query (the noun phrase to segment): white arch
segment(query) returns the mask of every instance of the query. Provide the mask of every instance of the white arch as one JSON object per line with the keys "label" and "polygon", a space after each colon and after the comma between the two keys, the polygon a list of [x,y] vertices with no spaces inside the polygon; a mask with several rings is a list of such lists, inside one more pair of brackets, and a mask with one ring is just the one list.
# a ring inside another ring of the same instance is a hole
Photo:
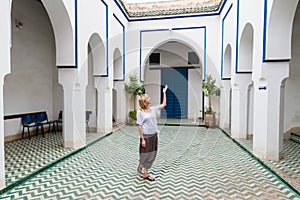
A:
{"label": "white arch", "polygon": [[[73,32],[76,31],[73,27],[76,22],[74,20],[75,16],[70,16],[71,11],[67,9],[67,5],[65,5],[64,1],[60,0],[51,1],[45,0],[41,0],[49,16],[53,29],[55,37],[56,51],[56,65],[61,67],[68,66],[76,66],[76,50],[75,43],[76,39],[74,36]],[[76,12],[75,10],[75,14],[77,14]]]}
{"label": "white arch", "polygon": [[297,5],[299,0],[291,0],[287,1],[277,0],[273,0],[272,5],[268,5],[270,8],[270,12],[267,19],[267,23],[265,29],[267,29],[265,34],[266,40],[265,49],[265,60],[272,60],[277,59],[275,60],[291,59],[291,41],[293,21]]}
{"label": "white arch", "polygon": [[232,49],[230,44],[229,43],[226,47],[224,55],[224,63],[223,74],[222,78],[231,78],[231,74],[232,58]]}
{"label": "white arch", "polygon": [[[144,65],[145,69],[143,76],[145,76],[145,87],[146,93],[151,96],[154,104],[159,104],[161,100],[161,95],[160,93],[163,80],[163,73],[162,68],[170,67],[172,68],[168,68],[175,73],[179,73],[174,69],[177,67],[181,68],[185,67],[187,71],[187,94],[187,102],[188,106],[185,107],[187,112],[184,117],[190,118],[197,117],[201,114],[199,110],[203,110],[202,105],[202,84],[203,74],[202,69],[198,68],[198,65],[188,65],[188,52],[194,51],[195,53],[196,50],[186,43],[178,40],[165,40],[164,42],[160,43],[154,47],[150,50]],[[148,65],[148,58],[152,52],[158,52],[162,55],[161,59],[161,63],[158,65]],[[197,68],[187,69],[191,66],[195,66]],[[171,86],[173,84],[170,84],[170,91],[172,91]],[[180,76],[180,72],[178,75]],[[175,88],[177,87],[173,85]]]}
{"label": "white arch", "polygon": [[122,66],[123,60],[120,49],[118,48],[116,48],[113,53],[113,69],[114,77],[113,75],[114,80],[122,80],[123,78],[123,64]]}
{"label": "white arch", "polygon": [[98,33],[92,33],[90,37],[89,42],[88,42],[91,48],[91,52],[89,52],[93,54],[93,73],[94,77],[96,75],[106,74],[106,70],[105,51],[105,45],[103,42],[103,41]]}
{"label": "white arch", "polygon": [[[142,72],[146,71],[145,70],[146,63],[148,59],[151,54],[155,50],[159,47],[169,42],[177,42],[186,46],[190,48],[196,53],[199,58],[200,63],[199,63],[202,70],[202,77],[203,77],[205,72],[204,71],[204,61],[206,58],[205,59],[203,55],[200,54],[204,52],[205,51],[191,41],[190,42],[192,43],[188,43],[185,39],[185,41],[180,39],[177,37],[175,38],[167,39],[159,42],[156,44],[150,49],[145,50],[146,52],[144,59],[142,62]],[[143,76],[143,74],[140,75]]]}
{"label": "white arch", "polygon": [[239,59],[238,63],[237,72],[252,72],[253,64],[253,53],[254,31],[253,26],[249,23],[247,23],[244,28],[242,32],[242,33],[239,45]]}

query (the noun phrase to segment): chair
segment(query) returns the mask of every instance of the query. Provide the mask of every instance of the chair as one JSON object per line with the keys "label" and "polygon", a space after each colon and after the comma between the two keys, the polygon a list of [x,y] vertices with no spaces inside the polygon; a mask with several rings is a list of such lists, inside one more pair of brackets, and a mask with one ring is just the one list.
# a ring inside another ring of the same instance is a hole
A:
{"label": "chair", "polygon": [[58,129],[58,125],[59,123],[62,124],[62,111],[60,111],[58,117],[57,121],[56,119],[57,131]]}
{"label": "chair", "polygon": [[52,131],[53,129],[56,134],[55,121],[53,120],[48,120],[48,117],[46,112],[41,112],[43,113],[39,113],[37,116],[37,122],[38,120],[37,125],[38,123],[41,127],[43,137],[44,135],[44,127],[42,126],[47,125],[49,126],[48,130],[48,134],[49,133],[51,129],[51,125],[52,123],[53,127]]}
{"label": "chair", "polygon": [[35,127],[36,129],[36,134],[38,134],[38,129],[40,125],[36,123],[37,121],[37,117],[36,117],[37,115],[36,115],[27,114],[23,115],[21,119],[23,127],[22,136],[22,140],[24,137],[25,127],[27,127],[28,133],[28,137],[30,141],[30,130],[28,130],[32,127]]}
{"label": "chair", "polygon": [[90,117],[90,116],[92,113],[92,111],[86,111],[86,124],[88,131],[89,132],[90,132],[89,127],[89,123],[88,125]]}

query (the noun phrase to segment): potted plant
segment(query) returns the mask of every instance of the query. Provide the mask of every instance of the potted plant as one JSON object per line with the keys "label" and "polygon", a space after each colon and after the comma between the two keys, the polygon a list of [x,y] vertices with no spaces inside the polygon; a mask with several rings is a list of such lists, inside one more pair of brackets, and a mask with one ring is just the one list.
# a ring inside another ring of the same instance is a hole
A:
{"label": "potted plant", "polygon": [[144,93],[144,84],[139,84],[138,82],[138,78],[136,74],[134,74],[129,76],[129,83],[125,83],[125,89],[128,94],[133,95],[133,97],[134,107],[133,105],[134,110],[129,111],[128,116],[130,120],[130,122],[135,122],[136,120],[136,96]]}
{"label": "potted plant", "polygon": [[212,108],[211,98],[214,96],[220,96],[220,89],[215,85],[216,81],[211,75],[207,75],[206,79],[202,84],[203,91],[205,96],[208,97],[208,106],[205,111],[205,126],[208,127],[214,127],[216,122],[215,113]]}

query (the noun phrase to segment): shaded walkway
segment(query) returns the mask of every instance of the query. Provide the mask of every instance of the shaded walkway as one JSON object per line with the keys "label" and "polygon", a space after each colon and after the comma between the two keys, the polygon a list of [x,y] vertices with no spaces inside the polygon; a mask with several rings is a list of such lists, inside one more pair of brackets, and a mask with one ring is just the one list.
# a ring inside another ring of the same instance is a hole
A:
{"label": "shaded walkway", "polygon": [[136,127],[126,127],[106,137],[56,165],[41,173],[0,197],[6,199],[20,198],[37,199],[299,199],[292,190],[287,187],[276,177],[227,137],[219,129],[206,129],[201,127],[163,126],[161,130],[158,156],[151,171],[158,178],[153,182],[144,181],[136,172],[138,156],[138,135]]}
{"label": "shaded walkway", "polygon": [[[261,159],[262,162],[275,172],[282,178],[294,187],[300,192],[300,144],[292,141],[290,140],[284,140],[283,145],[283,159],[279,161],[274,161]],[[236,141],[249,151],[253,153],[253,142],[251,139],[245,140],[240,139]]]}
{"label": "shaded walkway", "polygon": [[[24,139],[11,142],[5,143],[5,168],[6,184],[7,186],[13,184],[18,181],[29,176],[34,173],[49,165],[65,156],[70,154],[76,150],[72,149],[66,149],[62,147],[62,143],[63,139],[61,133],[54,134],[52,133],[47,133],[44,138],[41,135],[30,138],[32,140]],[[103,134],[87,133],[86,140],[88,144],[94,141],[103,136]]]}

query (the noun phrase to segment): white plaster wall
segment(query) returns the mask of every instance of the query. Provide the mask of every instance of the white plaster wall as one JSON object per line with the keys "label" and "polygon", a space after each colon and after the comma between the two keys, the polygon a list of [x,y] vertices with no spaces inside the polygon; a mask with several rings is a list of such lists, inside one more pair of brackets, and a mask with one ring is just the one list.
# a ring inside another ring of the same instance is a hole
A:
{"label": "white plaster wall", "polygon": [[[52,120],[54,107],[58,108],[60,106],[54,106],[54,101],[59,105],[59,92],[53,89],[58,87],[54,80],[57,80],[57,74],[55,62],[55,53],[53,31],[48,17],[42,5],[36,1],[30,0],[15,0],[13,6],[12,20],[17,19],[22,21],[24,25],[21,29],[17,29],[14,23],[12,24],[11,73],[5,77],[4,92],[4,111],[5,115],[24,113],[38,111],[47,111],[48,117]],[[13,135],[21,131],[21,123],[19,119],[14,120],[5,120],[5,136]],[[54,113],[54,117],[56,118],[58,114]]]}
{"label": "white plaster wall", "polygon": [[267,13],[267,30],[266,50],[267,48],[266,55],[266,59],[289,59],[291,56],[291,45],[290,36],[292,33],[291,24],[292,24],[296,8],[299,0],[290,0],[288,1],[275,0],[271,1],[267,1],[268,12]]}
{"label": "white plaster wall", "polygon": [[284,133],[292,128],[300,127],[300,71],[300,17],[300,12],[299,5],[298,7],[294,21],[293,29],[292,46],[292,55],[290,63],[290,77],[286,80],[285,87],[284,111]]}
{"label": "white plaster wall", "polygon": [[[136,71],[139,75],[140,67],[140,49],[142,54],[141,63],[143,65],[145,61],[152,51],[162,44],[173,40],[178,41],[188,46],[199,55],[201,64],[202,66],[204,63],[204,56],[205,42],[204,37],[206,34],[206,69],[202,69],[208,74],[213,74],[217,79],[217,84],[220,84],[219,76],[220,78],[220,58],[221,52],[217,49],[221,48],[220,26],[216,25],[219,23],[219,16],[210,16],[208,17],[203,17],[179,19],[161,20],[137,22],[131,22],[128,26],[128,31],[126,33],[126,40],[131,42],[126,45],[127,56],[126,61],[127,71]],[[196,98],[201,100],[197,101],[191,100],[191,96],[189,96],[189,113],[194,117],[194,111],[199,109],[202,103],[201,102],[202,98],[198,97],[201,95],[201,83],[197,82],[191,82],[188,86],[193,86],[188,90],[200,91],[194,96],[192,92],[188,92]],[[158,88],[150,87],[153,89],[148,89],[147,93],[153,94],[153,103],[158,101],[160,98],[155,96],[156,94],[160,94]],[[161,75],[151,75],[151,77],[155,77],[155,79],[143,77],[144,73],[144,69],[142,65],[141,80],[147,82],[149,79],[158,81],[157,79]],[[219,112],[219,99],[217,98],[214,106],[217,112]],[[156,30],[158,29],[166,29],[168,30],[158,31],[141,32],[139,31],[152,30]],[[203,28],[189,29],[192,27],[201,27]],[[190,80],[194,79],[195,77],[190,76]],[[176,66],[181,63],[177,61]],[[149,72],[145,69],[145,74]],[[200,117],[200,112],[196,114]],[[140,35],[143,40],[140,40]],[[181,28],[178,30],[175,28]],[[173,29],[170,32],[169,29]],[[204,74],[202,72],[198,74]]]}
{"label": "white plaster wall", "polygon": [[[220,37],[218,37],[220,31],[220,27],[215,25],[219,23],[218,16],[210,16],[208,17],[201,17],[180,19],[158,20],[153,21],[131,22],[128,26],[129,32],[126,33],[127,41],[133,41],[126,45],[126,51],[131,53],[130,58],[136,58],[134,59],[127,59],[127,68],[130,72],[130,67],[139,67],[140,45],[142,48],[142,56],[141,60],[143,64],[152,50],[169,40],[177,40],[189,45],[200,57],[200,59],[203,63],[204,51],[204,37],[205,33],[204,28],[194,29],[185,29],[183,28],[200,27],[206,27],[206,52],[207,72],[212,73],[219,74],[220,67],[220,51],[215,50],[220,48]],[[140,30],[156,30],[158,29],[174,29],[171,31],[167,30],[154,32],[142,32],[142,41],[139,40],[140,36]],[[173,30],[176,28],[180,28],[180,30]]]}
{"label": "white plaster wall", "polygon": [[[219,98],[220,100],[220,108],[217,116],[219,117],[219,123],[220,127],[226,128],[230,128],[231,124],[231,99],[230,94],[231,82],[235,80],[235,76],[236,41],[236,31],[232,31],[236,29],[236,23],[234,23],[236,20],[236,14],[237,8],[236,2],[228,1],[227,2],[219,18],[220,22],[220,29],[222,29],[222,20],[223,22],[223,27],[224,31],[219,33],[223,40],[223,52],[221,52],[223,57],[223,78],[231,78],[230,80],[226,80],[222,81],[221,90],[221,94]],[[230,10],[230,6],[233,2],[232,8]],[[227,16],[224,15],[228,12]]]}
{"label": "white plaster wall", "polygon": [[[83,84],[85,84],[87,72],[87,59],[88,54],[87,49],[88,43],[92,35],[95,33],[99,34],[101,39],[104,43],[105,48],[107,48],[105,43],[106,39],[106,8],[102,1],[94,0],[89,0],[89,4],[83,1],[78,1],[78,33],[79,37],[78,42],[78,61],[79,77],[79,81]],[[105,61],[105,66],[98,66],[104,69],[107,64]],[[107,70],[99,70],[104,74]],[[96,72],[99,69],[95,69]]]}
{"label": "white plaster wall", "polygon": [[248,124],[247,128],[248,126],[247,134],[249,135],[253,135],[253,106],[254,96],[253,91],[254,89],[252,84],[250,87],[249,85],[248,98]]}
{"label": "white plaster wall", "polygon": [[189,77],[188,86],[188,118],[190,118],[194,119],[195,116],[196,118],[196,119],[202,116],[200,110],[202,110],[202,80],[203,76],[201,70],[202,69],[192,69],[188,70],[188,79]]}
{"label": "white plaster wall", "polygon": [[11,35],[11,29],[10,24],[11,18],[10,9],[10,4],[7,2],[2,2],[0,8],[1,6],[1,15],[0,24],[1,28],[0,47],[0,61],[2,66],[0,69],[0,70],[2,77],[1,76],[2,80],[4,78],[3,76],[8,73],[10,72],[10,55]]}
{"label": "white plaster wall", "polygon": [[[230,10],[230,2],[228,2],[224,8],[222,13],[220,16],[220,30],[222,27],[222,19],[223,21],[223,26],[224,30],[223,35],[220,31],[220,36],[224,37],[223,38],[223,62],[224,60],[223,67],[227,66],[226,67],[226,69],[223,69],[223,77],[225,78],[229,78],[233,77],[234,80],[235,69],[236,47],[236,31],[232,31],[237,29],[236,28],[236,23],[232,23],[235,21],[236,15],[236,4],[233,4],[232,8]],[[228,12],[227,16],[225,16],[226,12]],[[224,52],[227,50],[229,52]],[[230,64],[229,68],[228,64]]]}
{"label": "white plaster wall", "polygon": [[219,89],[221,90],[220,97],[220,106],[219,121],[219,125],[222,129],[223,128],[229,129],[231,124],[230,117],[231,108],[231,104],[230,99],[231,101],[231,95],[230,91],[231,85],[230,80],[223,80],[222,83],[222,87]]}
{"label": "white plaster wall", "polygon": [[[238,24],[239,32],[238,39],[240,42],[241,38],[243,29],[248,22],[252,25],[254,31],[253,36],[254,40],[253,47],[253,60],[252,79],[256,79],[258,80],[260,76],[261,78],[262,65],[261,60],[262,62],[262,53],[263,53],[262,49],[263,45],[262,46],[263,36],[263,28],[262,30],[264,15],[263,17],[264,11],[264,1],[240,1],[239,13],[239,26]],[[255,13],[255,15],[242,14],[245,13]],[[233,19],[232,23],[236,23]]]}
{"label": "white plaster wall", "polygon": [[251,72],[253,67],[253,29],[251,24],[249,23],[243,28],[240,42],[239,47],[239,56],[238,71],[241,72]]}
{"label": "white plaster wall", "polygon": [[91,127],[95,128],[96,126],[96,121],[97,117],[96,108],[97,105],[96,100],[96,90],[94,86],[93,67],[93,56],[97,56],[89,52],[88,63],[88,84],[86,88],[86,111],[92,111],[92,113],[90,116],[89,125],[90,129]]}
{"label": "white plaster wall", "polygon": [[75,5],[74,1],[67,0],[51,1],[45,0],[41,0],[46,9],[52,24],[55,36],[56,56],[56,66],[75,66],[75,36],[74,32],[75,28]]}
{"label": "white plaster wall", "polygon": [[145,93],[146,93],[150,96],[152,101],[152,105],[158,105],[161,103],[161,99],[160,95],[161,91],[161,70],[150,70],[149,67],[146,67],[145,72],[146,73],[145,80]]}
{"label": "white plaster wall", "polygon": [[[1,1],[0,6],[0,11],[1,15],[0,22],[1,31],[0,46],[0,64],[2,67],[0,68],[1,78],[0,99],[0,115],[1,119],[3,119],[4,112],[3,103],[3,89],[4,75],[10,72],[10,35],[11,37],[10,30],[10,20],[11,16],[10,11],[10,2],[6,1]],[[5,157],[4,136],[4,121],[2,120],[0,122],[0,187],[1,189],[5,187],[6,183],[5,178]]]}

